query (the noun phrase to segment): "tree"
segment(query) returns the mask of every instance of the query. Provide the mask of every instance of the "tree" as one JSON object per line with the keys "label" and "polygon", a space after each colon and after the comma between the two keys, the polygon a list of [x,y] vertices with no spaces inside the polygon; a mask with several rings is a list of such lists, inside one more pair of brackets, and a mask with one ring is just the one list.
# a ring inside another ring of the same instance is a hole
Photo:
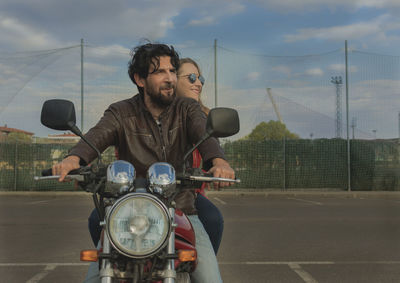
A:
{"label": "tree", "polygon": [[287,139],[299,139],[299,135],[292,133],[287,129],[285,124],[278,121],[269,120],[271,121],[267,122],[263,122],[259,123],[245,139],[254,141],[277,140],[281,140],[285,137]]}
{"label": "tree", "polygon": [[32,140],[31,136],[23,133],[17,132],[12,132],[8,134],[7,141],[10,142],[19,142],[28,143],[32,142]]}

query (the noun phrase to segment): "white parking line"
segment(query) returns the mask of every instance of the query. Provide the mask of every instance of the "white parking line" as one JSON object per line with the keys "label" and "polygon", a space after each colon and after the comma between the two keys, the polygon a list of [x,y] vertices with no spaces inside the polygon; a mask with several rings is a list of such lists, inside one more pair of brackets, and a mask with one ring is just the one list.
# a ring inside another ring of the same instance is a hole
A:
{"label": "white parking line", "polygon": [[213,198],[222,204],[225,205],[228,204],[226,202],[222,200],[217,197],[215,197]]}
{"label": "white parking line", "polygon": [[25,283],[36,283],[43,279],[45,277],[53,270],[57,267],[57,266],[53,264],[48,264],[50,265],[46,265],[45,269],[39,273],[34,276]]}
{"label": "white parking line", "polygon": [[301,277],[304,281],[304,282],[309,283],[318,283],[310,274],[303,269],[301,267],[299,264],[289,264],[289,267]]}
{"label": "white parking line", "polygon": [[42,200],[40,201],[30,202],[27,204],[32,205],[45,203],[47,203],[51,200]]}
{"label": "white parking line", "polygon": [[248,261],[240,262],[235,262],[219,261],[218,263],[221,265],[297,265],[346,265],[379,264],[399,264],[400,266],[400,261],[335,261],[337,262],[331,261],[296,261],[292,262],[288,261],[256,261],[252,262]]}
{"label": "white parking line", "polygon": [[[217,262],[221,265],[289,265],[293,264],[302,265],[346,265],[379,264],[390,264],[396,265],[396,264],[400,265],[400,261],[238,261],[234,262],[224,261]],[[54,267],[63,266],[87,266],[91,264],[85,262],[65,263],[53,263],[39,262],[37,263],[0,263],[0,267],[17,267],[40,266],[56,266]]]}
{"label": "white parking line", "polygon": [[61,266],[87,266],[91,264],[89,263],[48,263],[42,263],[38,262],[40,263],[0,263],[0,267],[19,267],[38,266],[56,266],[54,267]]}
{"label": "white parking line", "polygon": [[[289,265],[293,264],[304,265],[331,265],[335,264],[335,262],[329,261],[303,261],[295,262],[275,261],[267,261],[241,262],[226,262],[220,261],[222,262],[217,262],[221,265]],[[400,260],[398,263],[400,264]]]}
{"label": "white parking line", "polygon": [[306,202],[322,206],[323,204],[324,203],[313,201],[308,200],[297,198],[287,198],[290,199],[300,201]]}

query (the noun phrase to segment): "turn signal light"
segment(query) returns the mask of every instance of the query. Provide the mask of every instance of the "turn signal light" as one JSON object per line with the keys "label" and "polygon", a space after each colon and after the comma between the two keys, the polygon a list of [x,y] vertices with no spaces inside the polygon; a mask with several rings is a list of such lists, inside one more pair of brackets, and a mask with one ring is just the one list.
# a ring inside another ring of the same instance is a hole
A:
{"label": "turn signal light", "polygon": [[197,254],[196,250],[179,250],[178,253],[178,257],[181,262],[185,262],[194,261],[197,259]]}
{"label": "turn signal light", "polygon": [[95,262],[98,261],[98,253],[99,253],[97,249],[93,249],[89,250],[82,250],[80,253],[80,260],[83,261]]}

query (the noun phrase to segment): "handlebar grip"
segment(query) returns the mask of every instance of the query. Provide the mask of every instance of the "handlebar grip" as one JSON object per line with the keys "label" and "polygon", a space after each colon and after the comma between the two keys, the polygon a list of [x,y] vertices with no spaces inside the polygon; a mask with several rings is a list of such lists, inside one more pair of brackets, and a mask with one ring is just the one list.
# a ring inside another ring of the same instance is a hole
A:
{"label": "handlebar grip", "polygon": [[[52,173],[52,168],[50,168],[42,170],[41,175],[44,176],[50,176],[54,175]],[[77,169],[75,169],[70,171],[68,174],[71,175],[79,175],[80,173],[81,168]]]}
{"label": "handlebar grip", "polygon": [[52,176],[52,168],[48,168],[50,169],[46,169],[42,170],[41,175],[44,176]]}

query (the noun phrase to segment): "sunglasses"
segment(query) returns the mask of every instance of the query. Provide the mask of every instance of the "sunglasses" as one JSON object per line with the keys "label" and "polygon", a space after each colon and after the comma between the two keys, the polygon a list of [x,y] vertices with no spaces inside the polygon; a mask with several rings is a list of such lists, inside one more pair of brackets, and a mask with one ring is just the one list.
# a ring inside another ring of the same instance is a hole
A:
{"label": "sunglasses", "polygon": [[205,78],[201,75],[200,74],[197,78],[196,74],[194,73],[192,73],[188,75],[183,75],[178,77],[188,77],[189,81],[191,84],[195,83],[196,79],[198,78],[201,83],[203,86],[205,82]]}

